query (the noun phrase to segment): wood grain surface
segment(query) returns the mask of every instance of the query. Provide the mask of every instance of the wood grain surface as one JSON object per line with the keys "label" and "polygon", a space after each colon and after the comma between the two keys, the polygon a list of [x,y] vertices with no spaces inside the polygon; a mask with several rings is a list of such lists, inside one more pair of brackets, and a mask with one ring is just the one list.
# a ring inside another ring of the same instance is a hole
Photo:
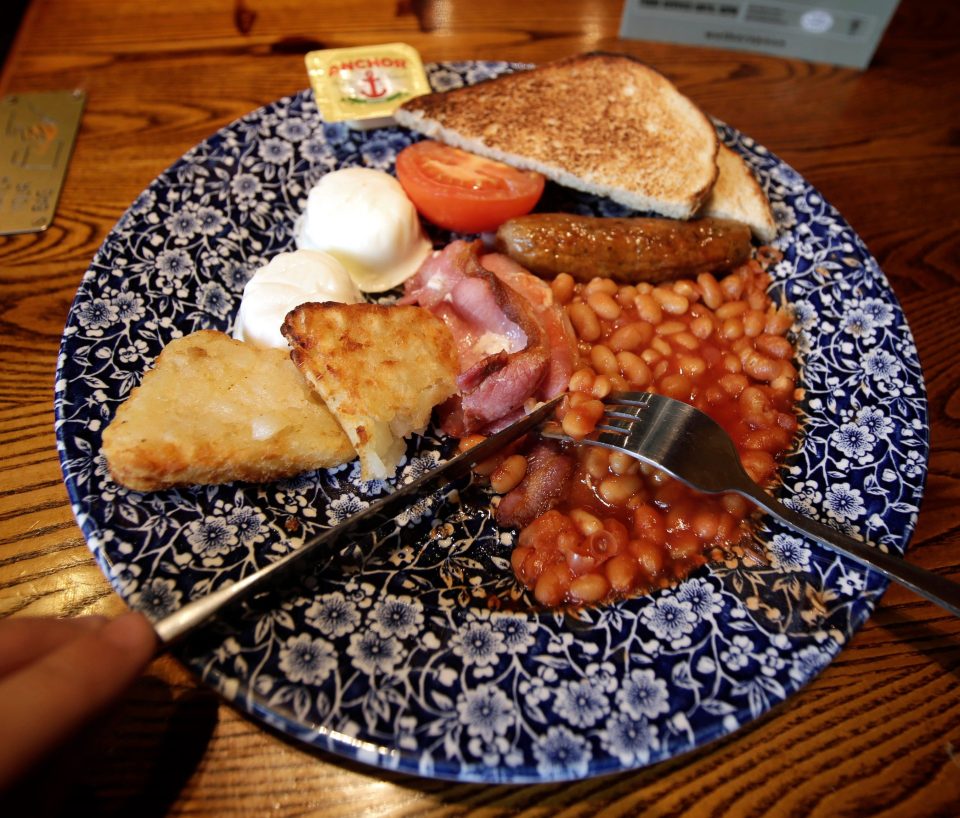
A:
{"label": "wood grain surface", "polygon": [[[89,99],[55,223],[46,233],[0,239],[0,616],[117,613],[124,607],[94,563],[71,513],[56,454],[52,406],[53,380],[61,331],[80,278],[102,240],[131,201],[156,175],[203,138],[248,111],[307,86],[302,54],[311,49],[400,40],[414,45],[426,60],[486,58],[540,62],[596,48],[627,51],[658,67],[705,110],[753,137],[796,168],[842,212],[874,253],[898,294],[916,338],[929,390],[932,448],[926,494],[909,559],[960,581],[960,7],[951,0],[903,0],[869,70],[862,72],[766,56],[617,39],[620,0],[562,0],[530,4],[511,0],[369,0],[363,3],[292,0],[202,0],[160,3],[131,0],[32,0],[0,78],[0,93],[82,87]],[[295,746],[226,706],[169,656],[157,660],[116,709],[18,787],[19,815],[276,816],[700,816],[957,816],[960,807],[960,622],[893,586],[870,621],[817,680],[770,714],[725,740],[648,770],[568,784],[502,787],[459,785],[385,774]]]}

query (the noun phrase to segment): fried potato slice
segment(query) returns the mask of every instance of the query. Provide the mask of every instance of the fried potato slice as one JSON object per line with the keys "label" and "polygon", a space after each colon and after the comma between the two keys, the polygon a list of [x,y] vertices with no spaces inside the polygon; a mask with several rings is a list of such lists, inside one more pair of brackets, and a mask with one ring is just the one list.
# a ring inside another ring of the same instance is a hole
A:
{"label": "fried potato slice", "polygon": [[114,481],[137,491],[152,491],[181,485],[226,483],[234,480],[266,482],[317,468],[331,467],[354,459],[353,447],[315,390],[307,383],[285,350],[259,348],[237,341],[220,332],[203,330],[173,341],[163,349],[154,366],[121,406],[103,436],[103,452]]}
{"label": "fried potato slice", "polygon": [[352,442],[360,458],[362,480],[392,477],[405,451],[404,437],[425,431],[433,408],[456,392],[458,368],[456,343],[444,324],[425,309],[413,306],[387,306],[368,304],[307,303],[289,312],[281,330],[293,349],[292,358],[320,394]]}

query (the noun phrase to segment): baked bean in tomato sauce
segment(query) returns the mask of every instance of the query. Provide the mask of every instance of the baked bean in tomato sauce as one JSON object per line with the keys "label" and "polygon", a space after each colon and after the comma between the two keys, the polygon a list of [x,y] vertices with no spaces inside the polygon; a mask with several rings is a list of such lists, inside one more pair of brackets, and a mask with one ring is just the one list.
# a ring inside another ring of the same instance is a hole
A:
{"label": "baked bean in tomato sauce", "polygon": [[[746,471],[761,485],[774,482],[779,461],[791,445],[798,428],[794,407],[797,377],[792,346],[786,335],[792,323],[790,315],[772,302],[767,292],[770,280],[760,263],[754,259],[720,280],[708,273],[667,284],[621,285],[609,279],[595,279],[584,285],[563,274],[551,283],[556,301],[564,305],[578,338],[580,365],[571,378],[568,393],[557,415],[566,434],[578,439],[592,431],[603,410],[601,399],[614,390],[653,391],[691,403],[711,415],[733,438]],[[676,583],[706,561],[720,558],[749,541],[749,503],[737,495],[703,495],[626,455],[588,446],[569,447],[576,460],[574,475],[562,501],[521,530],[511,558],[517,578],[543,606],[595,603],[646,592]],[[513,486],[523,475],[523,465],[514,453],[499,468],[500,486]],[[767,250],[762,258],[772,261],[774,254]]]}

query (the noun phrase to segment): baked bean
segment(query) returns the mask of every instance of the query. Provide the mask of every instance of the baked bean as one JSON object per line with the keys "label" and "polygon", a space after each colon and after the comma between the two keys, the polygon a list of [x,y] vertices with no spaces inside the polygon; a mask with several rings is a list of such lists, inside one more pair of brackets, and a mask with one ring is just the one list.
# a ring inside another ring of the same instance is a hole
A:
{"label": "baked bean", "polygon": [[656,325],[663,319],[663,311],[659,303],[653,296],[648,293],[639,292],[639,287],[635,302],[635,308],[639,318],[651,324]]}
{"label": "baked bean", "polygon": [[502,460],[502,455],[495,455],[474,465],[471,470],[474,474],[485,477],[489,477],[499,466]]}
{"label": "baked bean", "polygon": [[561,426],[564,433],[574,439],[582,439],[594,429],[604,410],[603,405],[600,400],[593,399],[572,408],[562,417]]}
{"label": "baked bean", "polygon": [[649,539],[645,538],[631,541],[630,549],[636,558],[640,568],[651,578],[655,577],[659,574],[663,567],[665,554],[661,545]]}
{"label": "baked bean", "polygon": [[613,475],[602,480],[598,488],[599,495],[608,503],[612,505],[624,505],[628,499],[639,491],[642,485],[642,479],[637,475]]}
{"label": "baked bean", "polygon": [[632,474],[639,472],[640,461],[627,453],[618,451],[611,451],[609,454],[609,469],[612,474],[620,476]]}
{"label": "baked bean", "polygon": [[752,340],[746,337],[741,337],[731,342],[730,349],[739,356],[741,362],[747,354],[755,350]]}
{"label": "baked bean", "polygon": [[724,390],[716,385],[709,385],[703,394],[704,399],[709,406],[715,406],[723,403],[726,396]]}
{"label": "baked bean", "polygon": [[728,300],[734,300],[738,299],[742,296],[744,289],[744,282],[742,277],[735,273],[727,276],[719,282],[719,286],[724,296]]}
{"label": "baked bean", "polygon": [[567,595],[572,578],[569,568],[564,564],[557,563],[547,566],[540,575],[534,588],[534,598],[543,605],[551,607],[559,605]]}
{"label": "baked bean", "polygon": [[673,350],[663,338],[655,337],[650,341],[650,348],[658,352],[663,356],[670,356]]}
{"label": "baked bean", "polygon": [[610,585],[605,575],[597,573],[591,573],[576,578],[570,583],[569,593],[573,600],[585,603],[597,603],[609,593]]}
{"label": "baked bean", "polygon": [[526,583],[531,578],[525,568],[525,563],[527,558],[533,551],[532,547],[517,545],[513,550],[511,554],[511,565],[515,574],[522,582]]}
{"label": "baked bean", "polygon": [[702,293],[703,301],[709,308],[715,310],[724,302],[724,295],[717,281],[713,275],[709,273],[704,273],[697,276],[697,282]]}
{"label": "baked bean", "polygon": [[652,381],[653,375],[649,364],[641,357],[630,351],[622,351],[617,354],[617,360],[622,374],[632,386],[640,388],[646,387]]}
{"label": "baked bean", "polygon": [[697,378],[705,373],[706,369],[706,363],[702,358],[692,355],[679,355],[678,360],[681,374],[689,376],[692,378]]}
{"label": "baked bean", "polygon": [[745,375],[731,373],[720,378],[718,382],[723,391],[731,397],[736,399],[747,388],[749,381]]}
{"label": "baked bean", "polygon": [[728,511],[722,510],[718,517],[717,533],[714,541],[729,545],[733,543],[739,529],[741,519]]}
{"label": "baked bean", "polygon": [[621,305],[609,294],[605,292],[595,292],[587,295],[587,303],[594,312],[602,319],[613,321],[620,317],[622,310]]}
{"label": "baked bean", "polygon": [[798,375],[796,368],[788,361],[780,361],[780,372],[777,378],[785,378],[795,382]]}
{"label": "baked bean", "polygon": [[598,375],[594,381],[590,393],[594,397],[598,399],[602,399],[611,393],[613,386],[611,378],[606,375]]}
{"label": "baked bean", "polygon": [[681,279],[673,282],[673,291],[678,294],[686,298],[691,305],[699,300],[701,296],[700,291],[692,281],[685,279]]}
{"label": "baked bean", "polygon": [[739,406],[743,416],[765,412],[769,409],[769,401],[764,391],[758,387],[754,386],[749,386],[742,391],[739,398]]}
{"label": "baked bean", "polygon": [[681,529],[674,532],[668,544],[668,549],[670,553],[674,558],[685,559],[690,559],[700,553],[700,544],[695,533],[687,529]]}
{"label": "baked bean", "polygon": [[765,426],[752,432],[743,438],[742,445],[744,449],[753,450],[762,450],[773,453],[785,450],[789,442],[790,435],[778,427],[774,426],[769,427]]}
{"label": "baked bean", "polygon": [[643,351],[640,356],[648,365],[652,365],[659,361],[663,358],[663,354],[657,350],[649,347]]}
{"label": "baked bean", "polygon": [[795,414],[784,412],[777,412],[777,426],[791,435],[797,431],[799,424]]}
{"label": "baked bean", "polygon": [[689,309],[689,300],[684,296],[672,290],[662,287],[655,287],[651,295],[661,307],[666,312],[673,315],[681,315]]}
{"label": "baked bean", "polygon": [[[590,391],[585,392],[578,392],[572,393],[567,396],[567,410],[580,407],[592,399],[592,395]],[[593,381],[591,379],[591,391]]]}
{"label": "baked bean", "polygon": [[601,277],[595,277],[589,281],[584,289],[585,294],[588,296],[595,293],[603,293],[612,296],[618,292],[619,286],[613,279]]}
{"label": "baked bean", "polygon": [[588,536],[598,533],[603,530],[603,525],[599,518],[585,509],[576,508],[569,512],[569,516],[573,523],[583,536]]}
{"label": "baked bean", "polygon": [[490,483],[492,490],[499,494],[505,494],[518,485],[524,478],[527,468],[527,458],[520,454],[514,454],[504,459],[490,475]]}
{"label": "baked bean", "polygon": [[486,436],[478,434],[471,434],[460,439],[458,445],[458,451],[461,453],[468,451],[486,439]]}
{"label": "baked bean", "polygon": [[568,390],[571,392],[581,392],[586,393],[592,390],[595,374],[590,368],[581,368],[574,372],[568,384]]}
{"label": "baked bean", "polygon": [[741,338],[744,334],[744,328],[743,323],[738,317],[732,317],[722,321],[719,331],[720,336],[726,340],[730,341]]}
{"label": "baked bean", "polygon": [[656,363],[653,368],[653,376],[655,381],[660,380],[667,372],[671,366],[670,361],[662,359]]}
{"label": "baked bean", "polygon": [[700,340],[689,331],[683,331],[670,336],[669,337],[670,342],[679,348],[694,351],[700,349]]}
{"label": "baked bean", "polygon": [[772,475],[776,468],[776,464],[771,454],[763,450],[745,451],[741,457],[741,461],[745,470],[754,482],[762,484]]}
{"label": "baked bean", "polygon": [[639,571],[639,565],[634,555],[618,554],[604,564],[604,573],[612,589],[619,593],[626,593],[633,589],[636,578]]}
{"label": "baked bean", "polygon": [[575,282],[572,276],[567,273],[561,273],[554,278],[550,285],[555,302],[561,305],[566,305],[571,301],[574,292]]}
{"label": "baked bean", "polygon": [[756,310],[761,310],[765,307],[767,300],[766,294],[760,289],[758,289],[751,292],[748,297],[748,303],[751,309]]}
{"label": "baked bean", "polygon": [[581,456],[581,461],[587,473],[592,477],[597,480],[601,479],[607,475],[609,468],[609,459],[612,455],[607,449],[592,446],[585,446]]}
{"label": "baked bean", "polygon": [[613,331],[608,342],[609,347],[616,352],[627,350],[633,351],[649,342],[654,334],[654,328],[651,324],[641,321],[633,321],[619,327]]}
{"label": "baked bean", "polygon": [[722,321],[734,317],[742,316],[748,309],[747,303],[741,300],[724,303],[715,310],[717,318]]}
{"label": "baked bean", "polygon": [[597,314],[584,302],[574,302],[569,305],[567,309],[570,320],[578,337],[583,341],[592,342],[600,338],[602,330]]}
{"label": "baked bean", "polygon": [[665,377],[661,380],[659,385],[663,395],[685,401],[689,401],[693,385],[689,377],[683,374],[672,374]]}
{"label": "baked bean", "polygon": [[722,363],[722,367],[724,371],[733,374],[739,374],[742,370],[742,364],[738,356],[731,353],[727,353],[723,356]]}
{"label": "baked bean", "polygon": [[713,333],[715,326],[714,319],[709,315],[705,314],[697,317],[690,322],[690,330],[694,336],[702,340],[709,338]]}
{"label": "baked bean", "polygon": [[644,504],[633,509],[632,532],[634,537],[641,537],[660,545],[666,544],[666,530],[662,516],[658,509],[649,504]]}
{"label": "baked bean", "polygon": [[620,287],[615,297],[622,308],[628,308],[633,305],[637,294],[637,288],[631,284],[626,286]]}
{"label": "baked bean", "polygon": [[701,510],[694,513],[691,523],[691,528],[701,542],[711,542],[717,535],[719,524],[719,516],[716,512],[709,510]]}
{"label": "baked bean", "polygon": [[687,502],[674,502],[667,513],[665,523],[668,532],[672,534],[679,531],[684,531],[690,529],[692,520],[693,512],[692,504]]}
{"label": "baked bean", "polygon": [[685,331],[687,328],[687,324],[681,321],[664,321],[655,327],[655,333],[659,336],[667,336]]}
{"label": "baked bean", "polygon": [[738,519],[743,519],[746,515],[748,508],[748,503],[742,496],[735,494],[726,494],[722,496],[722,504],[725,510]]}
{"label": "baked bean", "polygon": [[590,360],[595,370],[599,373],[607,375],[613,375],[620,374],[620,369],[615,355],[607,346],[600,344],[594,344],[590,351]]}
{"label": "baked bean", "polygon": [[766,355],[778,359],[787,359],[793,356],[793,350],[792,346],[788,340],[782,336],[768,334],[764,333],[757,337],[755,343],[757,349]]}
{"label": "baked bean", "polygon": [[764,331],[766,320],[765,314],[758,310],[751,310],[743,317],[744,331],[745,336],[749,338],[756,338]]}
{"label": "baked bean", "polygon": [[746,374],[758,380],[768,382],[779,376],[780,372],[779,362],[775,359],[766,357],[759,352],[755,351],[747,355],[743,361],[743,369]]}
{"label": "baked bean", "polygon": [[775,308],[771,308],[766,314],[765,333],[773,335],[783,335],[790,329],[793,323],[792,317],[788,311]]}

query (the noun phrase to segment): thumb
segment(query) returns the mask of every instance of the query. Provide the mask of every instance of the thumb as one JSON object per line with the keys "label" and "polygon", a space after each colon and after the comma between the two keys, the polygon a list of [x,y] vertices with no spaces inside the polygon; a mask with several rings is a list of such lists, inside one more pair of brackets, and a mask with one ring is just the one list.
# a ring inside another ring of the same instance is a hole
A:
{"label": "thumb", "polygon": [[95,631],[88,632],[68,642],[0,681],[0,788],[6,786],[41,757],[101,711],[133,682],[148,663],[157,649],[157,637],[148,620],[140,613],[126,613]]}

